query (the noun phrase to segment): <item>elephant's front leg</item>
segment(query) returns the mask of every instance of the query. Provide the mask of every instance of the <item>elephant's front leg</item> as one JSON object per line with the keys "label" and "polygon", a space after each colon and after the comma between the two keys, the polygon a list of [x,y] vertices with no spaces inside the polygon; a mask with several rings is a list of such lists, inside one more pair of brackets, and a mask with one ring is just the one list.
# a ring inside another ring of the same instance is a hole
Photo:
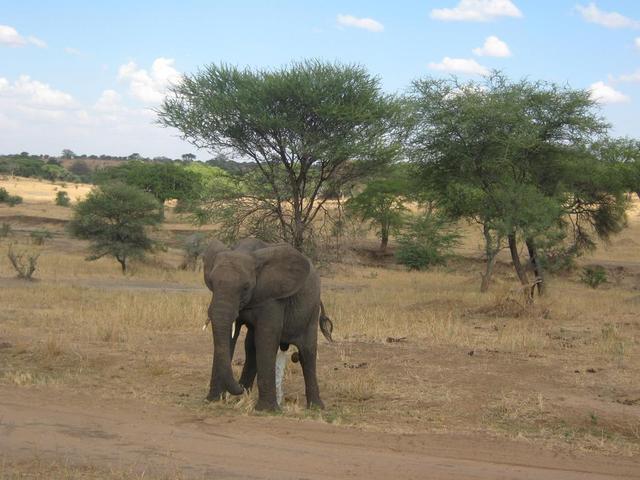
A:
{"label": "elephant's front leg", "polygon": [[255,338],[257,373],[258,393],[259,397],[256,406],[256,410],[279,410],[276,394],[275,377],[275,367],[276,357],[279,346],[279,342],[282,330],[282,320],[269,322],[266,318],[261,318],[255,328]]}

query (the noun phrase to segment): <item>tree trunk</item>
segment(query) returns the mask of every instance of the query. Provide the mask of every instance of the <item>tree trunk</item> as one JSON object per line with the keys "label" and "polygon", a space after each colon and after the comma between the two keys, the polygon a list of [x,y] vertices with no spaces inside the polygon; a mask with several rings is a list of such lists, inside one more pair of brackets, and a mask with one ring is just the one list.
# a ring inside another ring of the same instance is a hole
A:
{"label": "tree trunk", "polygon": [[482,278],[480,292],[484,293],[488,291],[493,272],[497,259],[497,255],[500,249],[501,239],[500,235],[496,238],[495,245],[492,245],[492,238],[490,229],[487,226],[483,226],[483,233],[485,240],[486,268],[484,274],[480,274]]}
{"label": "tree trunk", "polygon": [[120,257],[121,256],[116,256],[116,258],[120,264],[121,266],[122,274],[125,275],[127,270],[127,258],[126,256]]}
{"label": "tree trunk", "polygon": [[543,295],[545,291],[544,274],[543,268],[534,242],[530,239],[526,239],[526,243],[529,255],[530,260],[534,273],[536,277],[536,284],[538,291],[538,295]]}
{"label": "tree trunk", "polygon": [[293,221],[292,230],[292,244],[297,250],[302,251],[303,245],[304,243],[305,225],[302,219],[301,211],[297,208],[298,206],[294,205]]}
{"label": "tree trunk", "polygon": [[524,286],[528,286],[529,284],[528,278],[526,272],[523,267],[520,261],[517,245],[516,233],[514,231],[508,235],[508,242],[513,264],[519,279],[520,283]]}
{"label": "tree trunk", "polygon": [[383,224],[381,228],[381,238],[380,251],[384,253],[386,250],[388,245],[389,235],[389,226]]}

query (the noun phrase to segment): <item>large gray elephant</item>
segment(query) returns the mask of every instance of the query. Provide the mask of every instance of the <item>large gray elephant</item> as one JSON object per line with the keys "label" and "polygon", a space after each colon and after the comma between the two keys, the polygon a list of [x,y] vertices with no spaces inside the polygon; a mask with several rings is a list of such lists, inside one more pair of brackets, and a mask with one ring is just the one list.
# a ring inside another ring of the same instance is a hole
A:
{"label": "large gray elephant", "polygon": [[[204,254],[204,281],[213,294],[208,313],[212,325],[214,350],[210,389],[207,399],[217,400],[226,392],[237,395],[250,388],[257,373],[258,395],[257,410],[277,410],[275,382],[275,361],[278,348],[286,349],[290,343],[297,347],[304,376],[307,406],[324,407],[320,397],[316,374],[317,334],[319,323],[324,336],[331,340],[332,323],[324,314],[320,298],[320,278],[310,261],[302,254],[288,244],[268,244],[256,239],[244,239],[231,250],[217,240],[211,242]],[[237,334],[242,324],[248,328],[245,340],[245,363],[239,383],[234,379],[231,364]],[[232,325],[236,321],[236,332],[232,337]]]}

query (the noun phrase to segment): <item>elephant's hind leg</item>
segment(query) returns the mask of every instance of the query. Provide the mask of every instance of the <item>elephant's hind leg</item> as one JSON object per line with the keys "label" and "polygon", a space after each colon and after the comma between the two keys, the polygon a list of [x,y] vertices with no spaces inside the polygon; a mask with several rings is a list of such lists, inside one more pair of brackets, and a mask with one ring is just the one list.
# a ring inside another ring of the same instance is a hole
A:
{"label": "elephant's hind leg", "polygon": [[318,321],[312,322],[302,343],[298,345],[299,355],[299,359],[302,367],[305,384],[305,391],[308,408],[314,407],[325,408],[320,396],[316,370],[317,348],[317,337]]}
{"label": "elephant's hind leg", "polygon": [[282,321],[279,322],[277,326],[271,323],[263,321],[258,323],[255,328],[255,339],[257,372],[258,394],[259,398],[255,408],[258,410],[268,410],[275,411],[280,409],[277,403],[275,381],[275,365],[277,352],[279,348],[279,342],[282,330]]}
{"label": "elephant's hind leg", "polygon": [[248,326],[244,344],[245,346],[245,361],[239,382],[245,389],[249,390],[252,388],[256,374],[256,355],[255,336],[253,327]]}

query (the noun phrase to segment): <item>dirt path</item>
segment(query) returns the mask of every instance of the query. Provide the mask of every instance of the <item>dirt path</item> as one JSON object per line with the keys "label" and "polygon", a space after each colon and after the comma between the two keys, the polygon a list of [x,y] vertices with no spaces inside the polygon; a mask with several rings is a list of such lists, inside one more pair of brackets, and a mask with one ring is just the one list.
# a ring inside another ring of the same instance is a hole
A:
{"label": "dirt path", "polygon": [[176,408],[160,407],[139,402],[107,401],[100,404],[89,396],[62,394],[54,390],[13,387],[0,389],[0,454],[10,461],[28,461],[35,458],[86,465],[159,474],[174,472],[182,477],[284,479],[366,478],[371,479],[403,478],[472,479],[582,479],[640,478],[640,463],[636,460],[593,456],[577,457],[561,456],[520,443],[461,436],[427,434],[405,435],[371,433],[309,421],[296,421],[274,416],[229,417],[195,416]]}

